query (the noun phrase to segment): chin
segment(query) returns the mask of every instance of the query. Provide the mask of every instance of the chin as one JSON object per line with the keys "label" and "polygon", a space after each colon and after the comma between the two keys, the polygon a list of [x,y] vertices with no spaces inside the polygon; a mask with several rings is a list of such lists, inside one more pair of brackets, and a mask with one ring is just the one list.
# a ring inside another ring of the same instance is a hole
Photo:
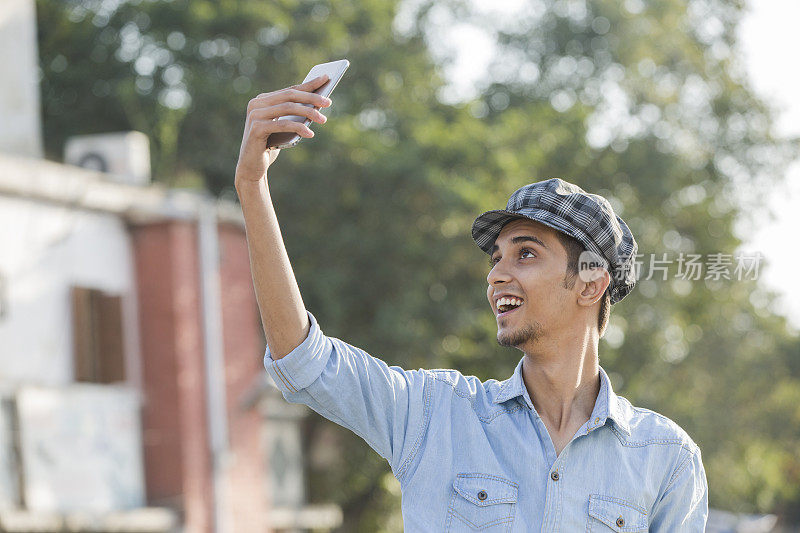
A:
{"label": "chin", "polygon": [[541,325],[536,322],[532,324],[527,324],[522,327],[501,327],[498,332],[497,339],[498,344],[502,346],[515,347],[525,344],[532,341],[537,341],[542,335]]}

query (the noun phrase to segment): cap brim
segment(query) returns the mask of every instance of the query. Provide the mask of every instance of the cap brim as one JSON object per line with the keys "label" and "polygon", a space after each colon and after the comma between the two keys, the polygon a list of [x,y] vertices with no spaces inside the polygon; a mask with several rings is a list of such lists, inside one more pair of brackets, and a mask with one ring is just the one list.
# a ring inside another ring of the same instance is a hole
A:
{"label": "cap brim", "polygon": [[490,254],[493,246],[504,225],[512,219],[527,219],[542,224],[576,239],[583,241],[572,229],[565,225],[558,224],[551,212],[536,209],[530,215],[504,210],[496,210],[488,211],[478,216],[474,221],[472,227],[472,236],[478,247],[488,254]]}
{"label": "cap brim", "polygon": [[512,219],[531,219],[522,215],[505,210],[493,210],[485,212],[477,217],[472,224],[472,236],[478,247],[489,255],[497,237],[505,224]]}

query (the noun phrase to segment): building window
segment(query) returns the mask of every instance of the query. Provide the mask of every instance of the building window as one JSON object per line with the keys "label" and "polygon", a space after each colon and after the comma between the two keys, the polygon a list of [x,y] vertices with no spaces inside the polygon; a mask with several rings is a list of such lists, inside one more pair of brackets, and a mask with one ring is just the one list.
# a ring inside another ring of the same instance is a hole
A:
{"label": "building window", "polygon": [[120,295],[107,293],[95,289],[79,287],[71,287],[73,322],[74,372],[75,381],[99,383],[111,383],[125,381],[124,348],[122,326],[122,300]]}

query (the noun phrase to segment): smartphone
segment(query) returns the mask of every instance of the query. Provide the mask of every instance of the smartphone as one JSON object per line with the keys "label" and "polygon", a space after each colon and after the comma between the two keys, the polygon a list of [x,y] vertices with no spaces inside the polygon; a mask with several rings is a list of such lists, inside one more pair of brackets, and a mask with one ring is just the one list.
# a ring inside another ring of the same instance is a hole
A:
{"label": "smartphone", "polygon": [[[314,65],[303,81],[303,83],[322,75],[327,74],[329,79],[326,83],[314,91],[314,93],[327,97],[331,94],[346,70],[349,66],[349,61],[345,59]],[[303,138],[295,132],[277,132],[270,135],[267,139],[267,148],[276,148],[281,149],[294,146]],[[305,116],[289,115],[278,118],[291,120],[302,123],[307,126],[313,121]],[[313,105],[308,103],[303,103],[304,106],[313,107]]]}

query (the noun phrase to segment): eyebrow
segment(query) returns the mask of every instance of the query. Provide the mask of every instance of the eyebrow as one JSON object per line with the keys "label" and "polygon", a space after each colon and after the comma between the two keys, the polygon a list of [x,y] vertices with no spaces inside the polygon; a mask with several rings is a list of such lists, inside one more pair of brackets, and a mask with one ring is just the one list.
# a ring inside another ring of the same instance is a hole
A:
{"label": "eyebrow", "polygon": [[[511,239],[512,244],[516,244],[522,242],[533,242],[539,245],[545,249],[549,251],[548,246],[543,243],[538,237],[530,235],[525,235],[521,236],[518,236]],[[491,250],[490,255],[493,255],[498,249],[499,251],[499,246],[495,244]]]}

